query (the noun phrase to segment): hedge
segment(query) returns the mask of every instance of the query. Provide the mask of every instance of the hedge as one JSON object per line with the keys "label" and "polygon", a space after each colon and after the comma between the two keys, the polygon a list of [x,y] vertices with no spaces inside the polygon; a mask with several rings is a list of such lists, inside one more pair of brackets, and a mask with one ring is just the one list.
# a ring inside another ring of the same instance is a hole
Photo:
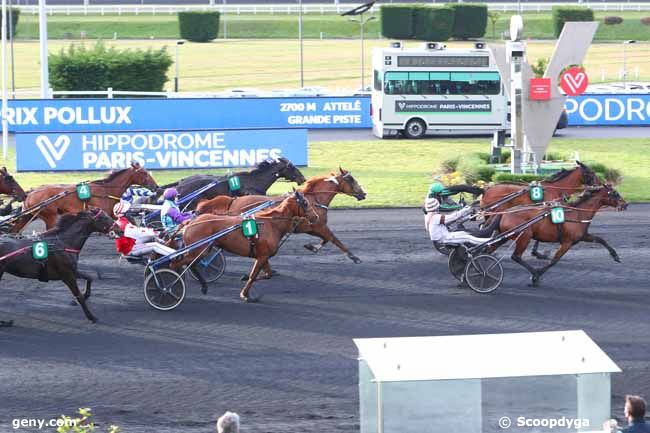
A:
{"label": "hedge", "polygon": [[414,37],[413,6],[397,5],[382,5],[380,9],[381,23],[381,30],[382,36],[391,39],[410,39]]}
{"label": "hedge", "polygon": [[[12,31],[10,35],[9,29],[9,25],[7,25],[7,38],[11,38],[15,36],[20,15],[20,10],[18,9],[12,8],[8,8],[7,11],[7,15],[11,17],[11,21]],[[0,12],[0,24],[2,21],[2,15]]]}
{"label": "hedge", "polygon": [[559,37],[565,22],[594,21],[594,13],[592,9],[581,7],[559,6],[554,6],[552,9],[552,18],[555,36]]}
{"label": "hedge", "polygon": [[641,24],[646,25],[650,25],[650,17],[642,17],[640,20]]}
{"label": "hedge", "polygon": [[487,5],[483,4],[459,3],[455,3],[446,5],[453,9],[455,13],[454,25],[453,27],[452,36],[457,39],[482,38],[485,34],[487,27],[488,12]]}
{"label": "hedge", "polygon": [[505,173],[497,173],[493,178],[493,182],[521,182],[528,183],[534,181],[543,180],[544,176],[532,174],[525,174],[517,173],[519,174]]}
{"label": "hedge", "polygon": [[63,49],[57,54],[49,54],[49,66],[50,82],[54,90],[61,91],[81,91],[104,90],[110,87],[116,90],[125,91],[162,91],[167,79],[167,72],[172,63],[171,57],[164,48],[157,50],[118,50],[114,47],[108,48],[100,42],[90,49],[83,46],[71,45],[67,50]]}
{"label": "hedge", "polygon": [[180,37],[194,42],[207,42],[216,39],[218,35],[220,14],[218,11],[187,11],[178,13],[179,28],[180,32]]}
{"label": "hedge", "polygon": [[605,25],[617,25],[623,23],[623,18],[618,16],[608,16],[604,17],[603,21]]}
{"label": "hedge", "polygon": [[428,41],[447,41],[452,35],[454,20],[454,10],[447,7],[413,6],[413,39]]}

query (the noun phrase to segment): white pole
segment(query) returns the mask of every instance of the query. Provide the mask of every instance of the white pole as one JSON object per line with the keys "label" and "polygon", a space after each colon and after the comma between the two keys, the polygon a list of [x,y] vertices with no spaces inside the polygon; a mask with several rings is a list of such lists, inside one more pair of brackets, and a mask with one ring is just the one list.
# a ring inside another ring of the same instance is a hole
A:
{"label": "white pole", "polygon": [[304,66],[303,43],[303,5],[302,0],[299,0],[299,29],[300,57],[300,87],[303,88],[304,86]]}
{"label": "white pole", "polygon": [[8,136],[7,113],[7,105],[8,101],[7,94],[7,76],[6,72],[7,64],[6,41],[7,25],[7,0],[2,0],[2,22],[0,30],[2,34],[1,37],[2,77],[2,139],[3,159],[7,160],[8,146]]}
{"label": "white pole", "polygon": [[47,24],[47,20],[45,6],[45,0],[39,0],[39,28],[40,50],[41,76],[41,98],[46,99],[50,96],[48,93],[49,86],[48,63],[48,45]]}

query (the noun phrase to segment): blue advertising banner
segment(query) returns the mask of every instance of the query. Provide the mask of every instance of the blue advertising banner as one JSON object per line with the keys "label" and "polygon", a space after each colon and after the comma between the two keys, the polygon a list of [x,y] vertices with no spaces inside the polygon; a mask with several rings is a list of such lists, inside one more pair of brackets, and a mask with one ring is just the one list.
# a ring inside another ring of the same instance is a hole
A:
{"label": "blue advertising banner", "polygon": [[565,106],[568,116],[568,122],[570,126],[645,126],[650,125],[650,94],[584,94],[576,97],[568,98]]}
{"label": "blue advertising banner", "polygon": [[16,155],[17,171],[109,170],[127,167],[133,161],[139,162],[148,169],[176,169],[238,167],[253,166],[268,158],[286,157],[296,165],[303,166],[308,164],[307,141],[307,129],[267,130],[252,130],[207,130],[176,132],[164,131],[96,133],[39,134],[29,133],[16,135]]}
{"label": "blue advertising banner", "polygon": [[163,130],[277,128],[371,128],[370,109],[370,97],[312,97],[308,98],[226,98],[176,99],[62,99],[40,100],[9,100],[7,118],[10,131],[18,133],[33,132],[85,132]]}

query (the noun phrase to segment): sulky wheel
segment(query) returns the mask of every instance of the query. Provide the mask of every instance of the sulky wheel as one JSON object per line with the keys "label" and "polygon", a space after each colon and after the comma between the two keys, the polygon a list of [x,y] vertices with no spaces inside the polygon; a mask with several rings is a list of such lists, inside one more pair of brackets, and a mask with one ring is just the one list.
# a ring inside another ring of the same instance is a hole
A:
{"label": "sulky wheel", "polygon": [[452,250],[452,248],[445,244],[437,241],[433,241],[434,248],[440,253],[444,255],[448,256]]}
{"label": "sulky wheel", "polygon": [[464,246],[458,246],[452,249],[451,249],[448,260],[448,267],[451,273],[457,280],[461,281],[468,261],[468,257],[467,252]]}
{"label": "sulky wheel", "polygon": [[[203,278],[207,283],[211,283],[219,279],[225,271],[226,265],[226,260],[222,248],[212,247],[206,255],[195,262],[195,266],[201,274]],[[191,266],[188,270],[193,279],[198,280],[193,268]]]}
{"label": "sulky wheel", "polygon": [[493,291],[499,287],[502,282],[504,273],[503,268],[499,259],[489,254],[483,254],[475,257],[468,262],[465,271],[465,281],[471,289],[479,293],[488,293]]}
{"label": "sulky wheel", "polygon": [[144,295],[148,304],[154,308],[163,311],[168,311],[173,309],[180,305],[184,299],[185,295],[185,283],[181,275],[170,269],[159,269],[154,272],[149,274],[145,280],[144,285]]}

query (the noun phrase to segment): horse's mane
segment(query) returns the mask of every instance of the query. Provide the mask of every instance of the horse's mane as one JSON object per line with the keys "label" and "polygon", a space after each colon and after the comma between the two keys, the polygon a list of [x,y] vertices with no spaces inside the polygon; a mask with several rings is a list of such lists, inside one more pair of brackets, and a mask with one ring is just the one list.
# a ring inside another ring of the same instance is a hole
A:
{"label": "horse's mane", "polygon": [[574,201],[569,203],[570,206],[577,206],[584,203],[590,199],[594,197],[595,194],[601,190],[602,189],[588,190],[588,189],[583,191],[580,195],[578,195]]}
{"label": "horse's mane", "polygon": [[89,212],[83,211],[75,214],[71,213],[65,214],[61,216],[57,222],[55,227],[42,233],[42,235],[55,234],[64,231],[72,226],[78,222],[82,218],[89,215]]}
{"label": "horse's mane", "polygon": [[281,163],[286,163],[286,159],[281,158],[277,160],[265,160],[260,162],[254,169],[250,171],[250,174],[254,175],[259,174],[272,168]]}
{"label": "horse's mane", "polygon": [[557,172],[545,180],[545,181],[550,182],[555,182],[560,180],[570,175],[575,169],[570,170],[562,169],[561,170]]}
{"label": "horse's mane", "polygon": [[110,182],[116,178],[119,175],[123,173],[128,170],[129,170],[130,166],[129,168],[126,168],[118,170],[114,170],[108,173],[108,174],[105,178],[92,181],[92,183],[97,184],[105,184]]}
{"label": "horse's mane", "polygon": [[309,189],[314,187],[317,183],[321,182],[329,178],[333,177],[332,175],[326,176],[328,175],[323,175],[319,176],[314,176],[310,178],[299,188],[298,187],[298,191],[303,192],[303,193],[308,191]]}

